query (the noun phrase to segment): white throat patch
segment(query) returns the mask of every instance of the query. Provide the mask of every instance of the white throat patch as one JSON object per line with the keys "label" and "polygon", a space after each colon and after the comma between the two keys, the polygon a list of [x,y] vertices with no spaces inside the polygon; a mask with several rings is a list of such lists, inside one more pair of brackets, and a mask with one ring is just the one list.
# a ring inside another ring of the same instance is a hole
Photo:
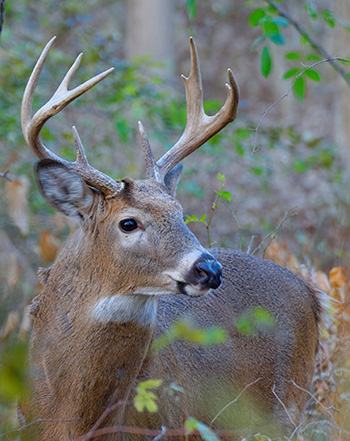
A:
{"label": "white throat patch", "polygon": [[91,311],[92,317],[99,322],[104,324],[111,323],[120,323],[133,322],[145,327],[151,326],[155,321],[157,309],[157,298],[152,296],[139,294],[116,294],[116,295],[104,298],[95,304]]}

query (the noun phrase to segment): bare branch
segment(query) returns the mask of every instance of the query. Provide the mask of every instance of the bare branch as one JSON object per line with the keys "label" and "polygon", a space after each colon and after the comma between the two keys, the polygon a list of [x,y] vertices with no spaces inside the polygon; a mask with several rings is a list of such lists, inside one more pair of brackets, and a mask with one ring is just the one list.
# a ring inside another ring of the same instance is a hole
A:
{"label": "bare branch", "polygon": [[350,85],[350,78],[346,74],[346,73],[336,61],[345,61],[337,58],[332,58],[325,49],[314,40],[300,25],[300,24],[289,16],[286,11],[282,10],[280,7],[270,0],[265,0],[269,5],[277,11],[279,15],[287,20],[297,31],[301,35],[306,39],[314,50],[323,57],[329,61],[332,66],[343,78],[346,82],[349,87]]}
{"label": "bare branch", "polygon": [[230,406],[239,400],[239,399],[244,392],[250,387],[262,379],[260,376],[259,378],[258,378],[252,382],[246,385],[241,391],[235,398],[235,399],[230,402],[223,407],[216,415],[213,419],[212,419],[210,424],[214,424],[213,423],[219,416],[222,413]]}
{"label": "bare branch", "polygon": [[311,392],[303,388],[294,382],[294,380],[290,380],[290,381],[295,387],[309,395],[312,399],[314,399],[317,404],[329,415],[336,427],[337,426],[338,426],[331,412],[324,406],[323,405]]}
{"label": "bare branch", "polygon": [[327,58],[314,63],[307,67],[301,72],[298,74],[285,93],[266,109],[260,118],[257,125],[253,131],[255,133],[253,145],[252,154],[256,153],[259,149],[257,142],[258,132],[263,121],[273,108],[279,104],[282,100],[288,96],[298,78],[302,76],[305,72],[323,63],[333,61],[331,60],[344,61],[348,61],[340,58],[335,57],[331,58]]}
{"label": "bare branch", "polygon": [[288,417],[294,427],[296,427],[296,425],[289,412],[286,406],[283,402],[278,396],[275,390],[275,385],[276,387],[275,383],[272,388],[271,387],[272,392],[276,398],[282,406]]}
{"label": "bare branch", "polygon": [[164,426],[162,426],[161,429],[161,433],[155,437],[152,441],[159,441],[166,435],[167,431],[166,427]]}
{"label": "bare branch", "polygon": [[[297,207],[292,207],[286,211],[282,219],[278,225],[269,233],[266,236],[254,250],[250,255],[254,255],[261,247],[266,241],[268,239],[272,237],[272,241],[273,240],[275,236],[274,235],[281,227],[285,221],[289,218],[295,216]],[[249,254],[248,251],[247,254]],[[266,250],[267,246],[265,249]]]}
{"label": "bare branch", "polygon": [[12,431],[0,434],[0,438],[7,437],[12,433],[21,432],[29,427],[30,427],[35,424],[45,422],[63,422],[63,423],[67,422],[71,422],[79,420],[81,418],[63,419],[51,419],[39,418],[35,420],[28,423],[24,425],[19,428],[12,430]]}

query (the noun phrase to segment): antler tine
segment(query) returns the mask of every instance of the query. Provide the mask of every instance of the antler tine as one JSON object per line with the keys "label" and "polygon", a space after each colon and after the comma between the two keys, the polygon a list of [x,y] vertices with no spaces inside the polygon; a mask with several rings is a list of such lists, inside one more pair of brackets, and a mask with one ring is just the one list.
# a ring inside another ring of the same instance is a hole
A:
{"label": "antler tine", "polygon": [[58,113],[71,102],[100,82],[115,69],[111,68],[97,75],[71,90],[68,89],[69,84],[81,61],[82,53],[78,56],[49,101],[42,107],[31,118],[33,96],[46,59],[56,37],[53,37],[45,47],[36,64],[26,86],[22,102],[21,115],[22,130],[27,143],[34,153],[40,159],[49,158],[64,164],[78,174],[91,186],[98,189],[108,197],[114,197],[120,190],[121,184],[99,171],[90,166],[87,161],[83,146],[75,128],[73,128],[73,135],[77,153],[77,160],[72,163],[65,160],[56,155],[44,146],[40,138],[40,133],[43,126],[50,118]]}
{"label": "antler tine", "polygon": [[164,182],[160,175],[159,170],[154,158],[149,140],[143,125],[140,120],[138,123],[139,132],[141,139],[143,154],[146,167],[146,174],[148,179],[154,179],[159,182]]}
{"label": "antler tine", "polygon": [[235,119],[239,100],[239,90],[231,69],[228,70],[228,83],[225,84],[227,91],[227,97],[224,105],[216,115],[212,116],[206,115],[203,108],[203,98],[202,85],[198,54],[193,37],[190,38],[191,63],[190,75],[187,77],[181,75],[185,85],[187,108],[187,120],[185,129],[182,135],[175,145],[157,161],[161,176],[163,177],[174,167],[187,156],[197,149],[229,123]]}

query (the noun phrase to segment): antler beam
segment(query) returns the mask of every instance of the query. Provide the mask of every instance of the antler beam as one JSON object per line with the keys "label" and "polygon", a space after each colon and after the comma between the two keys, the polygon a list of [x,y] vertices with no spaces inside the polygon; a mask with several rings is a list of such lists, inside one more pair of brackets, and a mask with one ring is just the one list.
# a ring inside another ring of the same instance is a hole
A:
{"label": "antler beam", "polygon": [[23,135],[28,145],[34,153],[40,159],[48,158],[58,161],[74,171],[86,181],[91,186],[99,190],[109,198],[113,197],[121,190],[121,184],[103,173],[90,166],[87,161],[83,146],[75,127],[73,127],[73,135],[77,152],[77,159],[73,162],[69,162],[59,157],[45,147],[40,138],[40,132],[45,123],[53,116],[57,114],[70,103],[109,75],[115,68],[110,68],[71,90],[67,89],[74,74],[78,69],[82,56],[82,52],[78,56],[53,95],[51,99],[32,116],[32,106],[33,96],[42,70],[49,52],[56,38],[54,36],[47,44],[41,54],[35,66],[26,86],[22,102],[21,113],[21,120]]}
{"label": "antler beam", "polygon": [[182,160],[196,150],[208,140],[236,118],[237,110],[239,99],[239,90],[232,71],[228,68],[228,83],[226,83],[227,95],[226,102],[217,114],[213,116],[206,115],[203,108],[203,98],[202,83],[198,56],[196,47],[192,36],[190,39],[191,63],[191,71],[188,77],[182,76],[185,85],[187,108],[187,123],[183,134],[174,146],[157,161],[160,175],[164,179],[165,175]]}

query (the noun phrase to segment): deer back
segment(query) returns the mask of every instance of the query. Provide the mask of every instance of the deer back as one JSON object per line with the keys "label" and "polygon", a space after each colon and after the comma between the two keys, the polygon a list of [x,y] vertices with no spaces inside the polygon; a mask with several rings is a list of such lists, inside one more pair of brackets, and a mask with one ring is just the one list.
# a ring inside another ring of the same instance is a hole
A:
{"label": "deer back", "polygon": [[[306,401],[314,370],[316,352],[318,344],[318,328],[321,312],[319,291],[294,273],[271,262],[236,251],[218,248],[209,250],[223,267],[223,281],[220,287],[200,299],[166,297],[159,299],[159,305],[156,335],[161,336],[180,317],[191,317],[199,327],[221,326],[227,331],[226,343],[209,346],[192,345],[181,340],[173,342],[158,354],[154,354],[144,363],[140,378],[163,378],[176,384],[181,391],[172,395],[164,394],[160,398],[161,405],[157,415],[143,416],[130,409],[126,424],[159,428],[166,420],[168,429],[180,427],[189,415],[219,428],[233,430],[238,438],[259,432],[273,436],[291,433],[297,426]],[[265,311],[270,319],[264,322],[254,318],[255,311]],[[249,325],[246,332],[237,325],[245,318]]]}

